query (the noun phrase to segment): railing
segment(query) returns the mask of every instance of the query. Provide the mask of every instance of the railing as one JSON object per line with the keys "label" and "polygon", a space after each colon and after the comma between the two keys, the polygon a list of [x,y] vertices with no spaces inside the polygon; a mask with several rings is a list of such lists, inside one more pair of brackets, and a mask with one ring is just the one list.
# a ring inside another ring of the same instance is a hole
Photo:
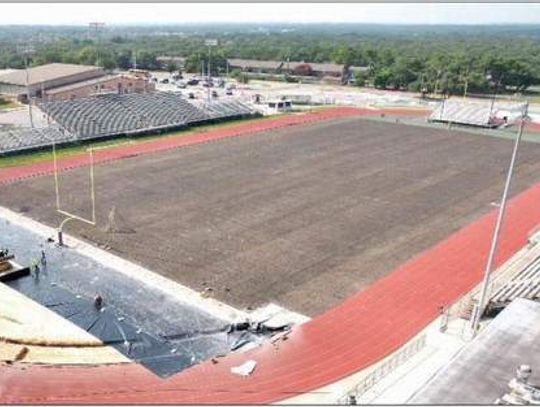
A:
{"label": "railing", "polygon": [[387,360],[377,367],[365,377],[352,389],[338,399],[338,404],[343,405],[353,404],[351,399],[359,400],[366,392],[390,373],[399,367],[424,348],[426,344],[426,335],[424,334],[409,343],[394,354]]}

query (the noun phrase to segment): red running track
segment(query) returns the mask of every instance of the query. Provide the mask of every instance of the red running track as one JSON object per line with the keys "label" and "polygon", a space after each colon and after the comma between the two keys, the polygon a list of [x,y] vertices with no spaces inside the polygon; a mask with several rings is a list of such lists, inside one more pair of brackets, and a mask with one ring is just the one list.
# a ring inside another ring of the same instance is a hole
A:
{"label": "red running track", "polygon": [[[244,354],[229,355],[215,364],[209,361],[194,367],[165,380],[158,377],[136,363],[111,365],[84,366],[72,365],[0,364],[0,403],[214,403],[231,404],[275,402],[317,389],[372,365],[403,345],[437,317],[440,305],[450,305],[473,288],[481,279],[495,219],[496,212],[491,212],[427,251],[415,257],[364,291],[356,294],[339,306],[292,331],[286,341],[265,345]],[[507,260],[526,243],[529,232],[540,223],[540,183],[511,200],[508,208],[506,225],[502,231],[497,266]],[[230,373],[230,367],[239,365],[248,359],[256,360],[257,366],[252,376],[242,378]],[[186,142],[187,137],[173,142]]]}
{"label": "red running track", "polygon": [[[410,260],[363,292],[359,292],[337,307],[303,325],[296,327],[285,341],[281,341],[276,345],[268,344],[243,354],[233,354],[219,360],[217,364],[206,362],[164,380],[154,375],[136,363],[87,367],[74,365],[52,366],[22,364],[0,365],[0,401],[6,403],[189,403],[236,404],[269,403],[286,399],[305,392],[313,391],[367,367],[387,356],[408,341],[437,317],[440,306],[452,304],[480,282],[497,213],[491,212],[427,251]],[[505,225],[502,231],[497,262],[499,266],[526,244],[528,234],[540,221],[540,183],[510,201]],[[239,365],[248,359],[254,359],[258,364],[252,375],[244,378],[231,374],[230,367]]]}
{"label": "red running track", "polygon": [[[248,122],[222,129],[216,129],[188,136],[167,137],[130,145],[123,145],[94,151],[94,163],[101,163],[151,153],[232,137],[252,134],[284,127],[347,117],[358,116],[378,115],[384,111],[373,109],[363,109],[348,107],[341,107],[337,108],[331,108],[319,111],[295,115],[289,115],[257,122]],[[0,170],[0,184],[22,180],[30,177],[50,174],[54,172],[52,161],[9,168]],[[58,160],[58,170],[62,171],[84,166],[90,164],[87,153],[83,153],[67,158]]]}

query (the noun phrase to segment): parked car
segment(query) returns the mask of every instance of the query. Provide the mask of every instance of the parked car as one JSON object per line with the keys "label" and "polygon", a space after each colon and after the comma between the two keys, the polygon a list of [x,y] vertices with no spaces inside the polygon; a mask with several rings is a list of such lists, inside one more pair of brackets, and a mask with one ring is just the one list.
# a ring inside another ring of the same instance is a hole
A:
{"label": "parked car", "polygon": [[218,95],[217,91],[213,90],[215,91],[212,91],[212,97],[217,98],[218,96]]}
{"label": "parked car", "polygon": [[234,94],[233,93],[231,89],[227,89],[226,91],[226,95],[230,96]]}
{"label": "parked car", "polygon": [[185,89],[187,86],[186,82],[180,81],[176,83],[176,87],[181,89]]}
{"label": "parked car", "polygon": [[195,96],[193,92],[191,92],[188,94],[188,98],[191,99],[195,99]]}
{"label": "parked car", "polygon": [[187,82],[187,86],[188,85],[192,86],[197,85],[199,84],[199,80],[197,79],[191,78],[193,79],[191,79]]}
{"label": "parked car", "polygon": [[169,79],[165,78],[166,79],[163,79],[159,82],[163,84],[167,84],[169,83]]}

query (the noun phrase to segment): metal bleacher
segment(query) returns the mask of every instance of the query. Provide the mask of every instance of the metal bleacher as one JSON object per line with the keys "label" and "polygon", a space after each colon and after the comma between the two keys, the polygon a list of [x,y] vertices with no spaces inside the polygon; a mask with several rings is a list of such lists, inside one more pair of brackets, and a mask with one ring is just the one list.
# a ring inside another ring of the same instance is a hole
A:
{"label": "metal bleacher", "polygon": [[256,114],[255,110],[244,103],[233,99],[215,100],[201,105],[188,101],[178,94],[165,92],[151,92],[153,93],[109,94],[71,100],[46,102],[37,106],[56,123],[49,128],[35,129],[20,127],[0,128],[0,154],[48,146],[54,141],[58,143],[95,139],[119,135],[129,135],[169,129],[174,129],[209,121],[242,117]]}
{"label": "metal bleacher", "polygon": [[160,92],[141,94],[110,94],[76,100],[42,103],[41,108],[61,125],[83,138],[90,138],[120,134],[127,134],[155,129],[162,129],[178,127],[219,118],[226,118],[254,114],[253,110],[243,103],[234,101],[216,101],[202,106],[198,106],[189,102],[180,95],[174,93]]}
{"label": "metal bleacher", "polygon": [[54,142],[60,144],[75,141],[76,137],[63,129],[56,126],[50,126],[46,128],[30,128],[24,127],[6,126],[0,128],[0,153],[8,153],[21,151],[49,146]]}
{"label": "metal bleacher", "polygon": [[219,101],[215,101],[211,103],[204,104],[203,107],[208,115],[212,118],[235,117],[252,114],[253,113],[252,109],[245,104],[237,100],[231,99],[226,99]]}
{"label": "metal bleacher", "polygon": [[523,298],[533,300],[540,300],[540,256],[534,259],[528,266],[524,268],[509,281],[495,292],[490,299],[490,303],[495,305],[502,306],[507,304],[517,298]]}
{"label": "metal bleacher", "polygon": [[493,119],[494,115],[490,103],[484,104],[450,100],[443,100],[433,111],[429,118],[430,121],[437,122],[453,123],[483,127],[494,127],[494,123]]}

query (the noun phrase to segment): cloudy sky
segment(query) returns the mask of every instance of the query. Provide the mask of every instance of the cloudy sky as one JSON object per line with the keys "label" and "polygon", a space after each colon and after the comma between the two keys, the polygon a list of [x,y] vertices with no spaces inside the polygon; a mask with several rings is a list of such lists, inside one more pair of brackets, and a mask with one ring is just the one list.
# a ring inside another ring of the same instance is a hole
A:
{"label": "cloudy sky", "polygon": [[493,24],[516,23],[540,23],[540,4],[515,4],[505,3],[492,4],[480,3],[474,4],[454,3],[410,4],[389,3],[385,4],[361,3],[353,4],[319,3],[315,4],[303,3],[229,3],[162,3],[158,4],[152,3],[106,3],[84,4],[42,3],[32,4],[0,3],[0,24],[86,24],[92,20],[110,24],[151,23],[244,22],[353,22],[415,24]]}

